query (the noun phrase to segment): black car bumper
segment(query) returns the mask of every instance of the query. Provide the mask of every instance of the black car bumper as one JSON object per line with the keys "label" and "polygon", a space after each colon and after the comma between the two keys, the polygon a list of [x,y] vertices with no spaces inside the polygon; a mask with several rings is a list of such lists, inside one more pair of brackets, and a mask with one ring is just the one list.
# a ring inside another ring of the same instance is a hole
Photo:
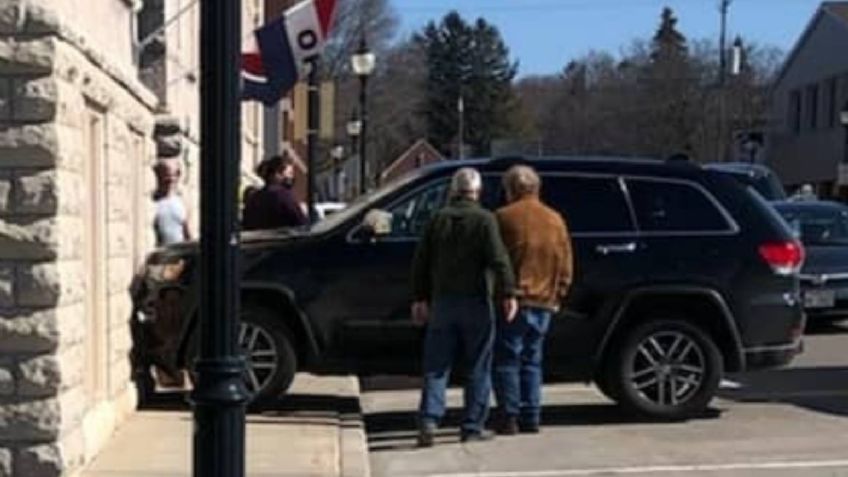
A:
{"label": "black car bumper", "polygon": [[803,341],[799,339],[794,342],[781,345],[763,346],[745,349],[744,353],[746,364],[746,370],[754,370],[778,367],[787,365],[793,360],[795,356],[803,352]]}
{"label": "black car bumper", "polygon": [[822,321],[830,321],[848,318],[848,281],[844,280],[835,281],[824,283],[814,283],[808,280],[803,280],[801,284],[802,301],[805,313],[809,322]]}

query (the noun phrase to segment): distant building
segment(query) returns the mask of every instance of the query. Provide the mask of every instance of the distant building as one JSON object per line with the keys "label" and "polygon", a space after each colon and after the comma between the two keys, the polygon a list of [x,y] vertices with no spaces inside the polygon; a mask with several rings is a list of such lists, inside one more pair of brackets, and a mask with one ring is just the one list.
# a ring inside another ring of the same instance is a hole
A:
{"label": "distant building", "polygon": [[407,151],[402,154],[383,171],[380,178],[382,183],[390,181],[420,167],[445,160],[445,159],[429,142],[424,139],[420,139],[410,147]]}
{"label": "distant building", "polygon": [[[840,168],[844,169],[846,140],[844,131],[839,122],[839,111],[848,99],[848,33],[848,1],[822,3],[786,60],[774,84],[771,101],[770,130],[766,142],[768,162],[788,186],[795,187],[807,183],[814,185],[821,195],[843,194],[847,183],[839,183]],[[842,177],[848,177],[843,169]]]}

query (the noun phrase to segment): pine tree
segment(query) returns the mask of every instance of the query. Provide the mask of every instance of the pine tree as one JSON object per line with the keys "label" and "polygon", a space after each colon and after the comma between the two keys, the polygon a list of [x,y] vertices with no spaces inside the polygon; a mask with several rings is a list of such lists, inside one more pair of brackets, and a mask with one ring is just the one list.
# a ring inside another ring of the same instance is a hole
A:
{"label": "pine tree", "polygon": [[424,107],[427,120],[429,140],[446,154],[452,154],[459,142],[459,120],[458,103],[461,96],[464,106],[464,143],[471,146],[474,155],[489,155],[492,140],[510,133],[512,129],[513,119],[512,115],[515,106],[512,87],[512,81],[516,73],[517,65],[509,61],[509,52],[497,28],[480,18],[473,25],[469,24],[456,12],[450,12],[438,24],[431,22],[415,37],[426,53],[428,70],[426,103]]}

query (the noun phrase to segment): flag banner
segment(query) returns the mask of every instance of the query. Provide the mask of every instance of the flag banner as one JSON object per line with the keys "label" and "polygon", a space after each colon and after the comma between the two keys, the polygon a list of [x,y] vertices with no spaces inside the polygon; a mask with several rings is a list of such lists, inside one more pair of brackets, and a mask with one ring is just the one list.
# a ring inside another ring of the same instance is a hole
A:
{"label": "flag banner", "polygon": [[318,59],[322,51],[330,30],[336,0],[305,0],[290,8],[281,16],[254,31],[257,51],[242,54],[242,100],[257,100],[269,106],[279,102],[282,97],[291,90],[310,63]]}

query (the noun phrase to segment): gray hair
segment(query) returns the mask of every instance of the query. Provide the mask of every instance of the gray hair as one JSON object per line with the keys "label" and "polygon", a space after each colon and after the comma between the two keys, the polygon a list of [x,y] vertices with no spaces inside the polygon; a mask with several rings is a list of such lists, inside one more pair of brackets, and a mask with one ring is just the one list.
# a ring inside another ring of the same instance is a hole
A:
{"label": "gray hair", "polygon": [[537,173],[531,167],[524,165],[517,165],[510,168],[505,175],[503,179],[503,184],[505,189],[511,197],[516,199],[531,195],[538,195],[541,188],[541,180]]}
{"label": "gray hair", "polygon": [[452,177],[450,188],[450,197],[456,197],[475,198],[482,189],[482,179],[480,174],[476,169],[465,167],[458,170]]}

